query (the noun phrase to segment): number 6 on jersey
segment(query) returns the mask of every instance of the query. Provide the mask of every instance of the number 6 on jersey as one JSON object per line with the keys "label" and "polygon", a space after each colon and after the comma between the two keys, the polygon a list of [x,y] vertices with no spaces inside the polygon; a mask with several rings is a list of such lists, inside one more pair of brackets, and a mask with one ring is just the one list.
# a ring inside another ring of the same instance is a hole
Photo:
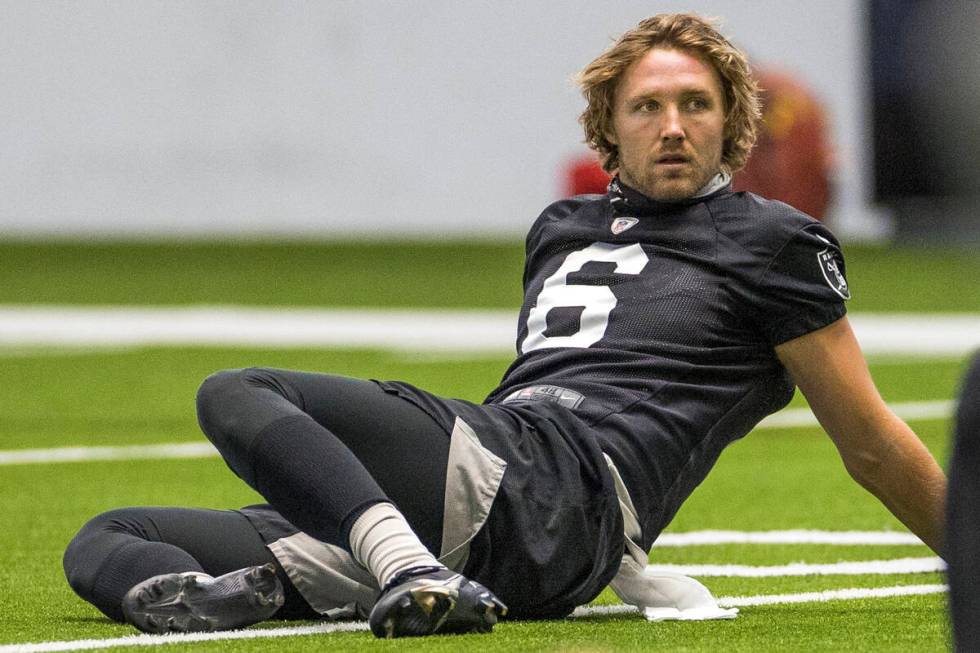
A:
{"label": "number 6 on jersey", "polygon": [[[608,286],[568,284],[567,279],[569,274],[579,271],[589,262],[616,262],[615,273],[637,275],[650,260],[639,244],[617,245],[599,242],[569,254],[555,273],[546,279],[534,307],[530,310],[527,321],[527,335],[522,346],[522,354],[537,349],[561,347],[574,347],[585,348],[597,342],[603,337],[608,326],[609,316],[617,304],[617,298]],[[557,307],[582,307],[579,330],[573,334],[562,336],[546,336],[548,312]]]}

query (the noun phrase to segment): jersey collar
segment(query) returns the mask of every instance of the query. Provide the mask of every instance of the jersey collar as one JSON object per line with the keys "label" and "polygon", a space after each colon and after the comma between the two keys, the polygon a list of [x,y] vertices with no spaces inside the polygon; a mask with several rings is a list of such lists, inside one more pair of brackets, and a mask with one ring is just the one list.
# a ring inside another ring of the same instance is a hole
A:
{"label": "jersey collar", "polygon": [[724,173],[718,173],[693,196],[672,202],[663,202],[655,200],[624,184],[617,175],[610,181],[607,191],[613,208],[619,211],[635,212],[639,211],[655,213],[677,206],[687,206],[704,201],[709,198],[730,191],[731,175]]}

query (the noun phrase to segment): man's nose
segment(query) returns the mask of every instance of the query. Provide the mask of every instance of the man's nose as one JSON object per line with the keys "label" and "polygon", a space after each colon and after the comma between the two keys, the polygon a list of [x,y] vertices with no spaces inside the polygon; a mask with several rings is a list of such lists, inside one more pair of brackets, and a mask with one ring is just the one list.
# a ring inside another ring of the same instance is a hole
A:
{"label": "man's nose", "polygon": [[664,120],[661,131],[661,138],[666,141],[684,140],[685,135],[680,112],[676,106],[668,106],[664,113]]}

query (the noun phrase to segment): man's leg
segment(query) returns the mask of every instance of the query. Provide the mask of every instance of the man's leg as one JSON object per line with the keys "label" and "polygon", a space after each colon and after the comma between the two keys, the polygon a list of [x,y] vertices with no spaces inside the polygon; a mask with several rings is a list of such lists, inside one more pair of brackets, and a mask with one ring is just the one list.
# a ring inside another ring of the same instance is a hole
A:
{"label": "man's leg", "polygon": [[975,358],[962,386],[956,422],[954,449],[949,471],[949,488],[947,502],[947,529],[946,558],[949,565],[948,576],[950,588],[950,602],[956,651],[980,651],[980,559],[980,353]]}
{"label": "man's leg", "polygon": [[328,375],[279,370],[249,369],[220,372],[206,379],[198,394],[198,414],[201,427],[223,456],[231,469],[270,502],[287,520],[315,538],[350,551],[350,531],[357,518],[373,504],[393,502],[408,519],[428,550],[437,555],[440,544],[449,436],[430,416],[408,402],[384,392],[373,382]]}
{"label": "man's leg", "polygon": [[[233,470],[294,525],[315,538],[347,550],[376,577],[383,591],[375,611],[389,636],[424,634],[438,630],[488,630],[504,608],[485,588],[444,570],[436,559],[441,538],[446,469],[450,439],[446,429],[418,406],[386,392],[375,383],[329,375],[262,369],[224,371],[208,378],[197,395],[200,425]],[[423,598],[436,604],[419,605]],[[423,620],[416,612],[433,616]]]}
{"label": "man's leg", "polygon": [[[189,572],[219,576],[244,568],[271,564],[284,592],[285,604],[274,614],[282,619],[309,619],[318,616],[297,591],[249,521],[237,511],[147,507],[114,510],[95,517],[84,526],[67,547],[63,561],[66,577],[74,591],[113,620],[124,621],[123,599],[132,588],[148,579],[162,575]],[[248,612],[245,616],[264,618],[272,611],[271,607]]]}

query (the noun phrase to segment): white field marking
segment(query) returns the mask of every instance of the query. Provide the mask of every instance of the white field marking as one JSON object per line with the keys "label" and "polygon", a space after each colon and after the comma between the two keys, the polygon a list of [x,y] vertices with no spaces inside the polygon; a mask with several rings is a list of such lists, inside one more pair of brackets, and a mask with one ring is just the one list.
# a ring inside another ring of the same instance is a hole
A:
{"label": "white field marking", "polygon": [[655,564],[648,567],[653,571],[668,571],[696,577],[777,577],[800,576],[851,575],[881,575],[941,572],[946,570],[946,564],[938,557],[926,557],[924,558],[901,558],[882,560],[851,561],[817,564],[801,563],[773,566],[756,566],[725,564],[708,564],[694,565],[672,564]]}
{"label": "white field marking", "polygon": [[797,529],[777,531],[740,531],[706,530],[681,533],[662,533],[655,542],[653,547],[681,547],[703,545],[736,544],[815,544],[848,546],[853,545],[921,545],[925,544],[916,536],[908,532],[843,531],[809,530]]}
{"label": "white field marking", "polygon": [[26,347],[6,347],[0,346],[0,359],[35,358],[104,355],[108,353],[115,353],[132,351],[139,348],[132,346],[106,346],[92,347],[88,346],[78,347],[41,345]]}
{"label": "white field marking", "polygon": [[815,602],[823,602],[835,600],[849,600],[871,598],[883,598],[941,593],[948,591],[948,586],[944,584],[924,584],[874,588],[853,588],[794,594],[766,595],[739,597],[719,597],[718,604],[724,607],[736,607]]}
{"label": "white field marking", "polygon": [[421,351],[399,352],[394,360],[398,362],[425,364],[450,364],[458,362],[503,361],[508,364],[514,359],[514,351],[465,351],[461,350],[449,351]]}
{"label": "white field marking", "polygon": [[[199,458],[219,455],[208,443],[164,443],[151,445],[139,445],[48,448],[44,449],[0,450],[0,465],[70,462],[178,458]],[[955,409],[954,401],[899,402],[889,405],[897,415],[907,420],[948,418]],[[756,428],[763,429],[816,426],[817,421],[808,408],[783,409],[784,410],[763,420]]]}
{"label": "white field marking", "polygon": [[218,453],[210,443],[201,442],[191,443],[119,446],[71,447],[41,449],[28,449],[0,451],[0,465],[102,461],[152,459],[178,459],[216,457]]}
{"label": "white field marking", "polygon": [[966,354],[980,347],[980,315],[972,314],[850,314],[849,320],[864,352],[870,354],[913,353],[928,356],[940,356],[954,354]]}
{"label": "white field marking", "polygon": [[334,622],[305,626],[279,628],[234,630],[210,633],[194,633],[159,635],[141,634],[109,639],[99,639],[56,641],[26,644],[0,645],[0,653],[38,653],[58,651],[71,651],[134,646],[155,646],[169,644],[179,644],[208,641],[254,639],[311,635],[328,633],[366,631],[369,627],[367,622]]}
{"label": "white field marking", "polygon": [[[423,351],[401,352],[395,359],[400,362],[431,364],[480,361],[512,360],[514,355],[513,351],[474,351],[453,350],[449,351]],[[876,367],[889,366],[907,366],[919,364],[925,359],[932,361],[941,361],[958,362],[963,359],[963,354],[937,354],[933,355],[919,354],[870,353],[865,357]],[[4,350],[0,346],[0,358],[4,357]]]}
{"label": "white field marking", "polygon": [[[97,639],[5,645],[0,646],[0,653],[42,653],[58,651],[72,651],[129,646],[149,646],[209,641],[268,638],[362,631],[368,630],[368,623],[360,622],[323,623],[312,626],[243,630],[208,633],[166,635],[135,635],[111,639]],[[947,585],[913,585],[878,588],[855,588],[796,594],[764,595],[741,597],[719,597],[718,602],[721,607],[738,607],[792,603],[819,602],[933,594],[947,591]],[[578,618],[609,614],[638,612],[634,606],[620,604],[608,606],[583,606],[576,609],[572,616]]]}
{"label": "white field marking", "polygon": [[[64,346],[185,345],[304,347],[365,347],[403,350],[513,352],[517,319],[516,310],[422,310],[279,308],[256,308],[236,306],[163,307],[0,305],[0,346],[60,345]],[[866,354],[901,354],[933,357],[963,355],[980,347],[980,314],[853,314],[848,317]]]}
{"label": "white field marking", "polygon": [[[956,409],[956,402],[952,400],[937,400],[933,401],[924,401],[902,402],[890,404],[890,408],[897,416],[906,421],[940,419],[950,417]],[[788,408],[767,417],[754,428],[759,429],[819,426],[818,421],[809,408]]]}
{"label": "white field marking", "polygon": [[921,364],[926,359],[929,363],[936,362],[942,362],[957,363],[963,360],[965,356],[956,354],[948,355],[941,355],[929,356],[910,354],[879,354],[871,353],[866,355],[868,362],[872,364],[876,370],[877,368],[897,366],[897,367]]}
{"label": "white field marking", "polygon": [[[850,600],[936,594],[948,591],[948,586],[943,584],[929,584],[927,585],[908,585],[874,588],[852,588],[793,594],[769,595],[759,595],[740,597],[718,597],[717,601],[720,607],[742,607],[783,604],[825,602],[837,600]],[[586,617],[594,615],[617,614],[639,612],[637,607],[629,605],[617,604],[600,606],[584,606],[577,608],[573,613],[572,617]],[[1,648],[0,653],[4,653]]]}
{"label": "white field marking", "polygon": [[391,349],[407,351],[513,351],[517,312],[476,310],[382,310],[221,307],[142,307],[108,306],[99,307],[17,306],[0,306],[0,345],[11,346],[51,345],[74,346],[164,345],[260,346],[283,347],[357,347]]}

